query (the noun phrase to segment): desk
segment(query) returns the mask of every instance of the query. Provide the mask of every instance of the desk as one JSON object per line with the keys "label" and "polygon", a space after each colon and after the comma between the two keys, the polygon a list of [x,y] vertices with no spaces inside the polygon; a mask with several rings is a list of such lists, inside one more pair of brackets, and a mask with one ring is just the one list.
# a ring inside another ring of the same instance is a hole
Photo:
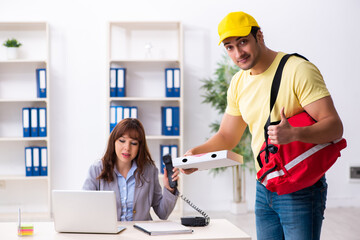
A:
{"label": "desk", "polygon": [[217,240],[221,239],[242,240],[251,240],[251,237],[227,220],[223,219],[212,219],[207,227],[190,227],[195,231],[191,234],[168,235],[160,236],[150,236],[133,227],[134,222],[119,222],[119,225],[127,227],[127,229],[118,234],[84,234],[62,233],[57,233],[54,229],[54,222],[37,222],[33,223],[34,227],[34,236],[17,237],[17,222],[0,222],[0,233],[1,239],[8,240],[16,239],[19,240],[23,239],[26,240],[95,240],[145,240],[149,239],[154,240],[160,239],[173,240],[184,239],[191,240]]}

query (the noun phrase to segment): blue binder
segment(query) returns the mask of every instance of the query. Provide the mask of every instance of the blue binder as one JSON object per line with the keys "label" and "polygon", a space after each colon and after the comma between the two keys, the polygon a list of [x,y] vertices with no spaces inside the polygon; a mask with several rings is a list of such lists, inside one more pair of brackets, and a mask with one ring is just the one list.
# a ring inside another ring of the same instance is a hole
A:
{"label": "blue binder", "polygon": [[31,131],[30,136],[33,137],[38,137],[39,135],[39,129],[38,120],[39,118],[38,113],[38,109],[36,108],[30,108],[31,114],[30,113],[31,118],[30,123],[30,127]]}
{"label": "blue binder", "polygon": [[174,75],[173,79],[174,77],[173,88],[173,97],[180,97],[180,85],[181,79],[180,72],[180,68],[176,68],[172,69],[174,70]]}
{"label": "blue binder", "polygon": [[115,97],[117,96],[117,92],[116,85],[117,87],[117,82],[116,78],[117,70],[116,68],[110,68],[110,97]]}
{"label": "blue binder", "polygon": [[25,164],[26,176],[29,177],[27,176],[32,176],[32,158],[33,160],[32,154],[33,156],[32,151],[32,147],[25,147]]}
{"label": "blue binder", "polygon": [[138,108],[136,106],[132,106],[131,108],[130,106],[130,117],[133,118],[138,118]]}
{"label": "blue binder", "polygon": [[174,80],[173,69],[171,68],[166,68],[165,71],[165,96],[168,97],[173,97],[173,84]]}
{"label": "blue binder", "polygon": [[178,157],[178,145],[171,145],[170,148],[170,154],[172,158],[173,159]]}
{"label": "blue binder", "polygon": [[33,152],[33,159],[32,164],[33,162],[33,170],[32,172],[33,176],[39,176],[40,174],[40,151],[39,147],[34,147],[32,148]]}
{"label": "blue binder", "polygon": [[46,98],[46,87],[47,89],[46,82],[46,69],[44,68],[40,68],[42,69],[36,69],[37,88],[37,97],[40,98]]}
{"label": "blue binder", "polygon": [[116,113],[116,106],[110,106],[110,133],[111,133],[113,129],[116,125],[117,124]]}
{"label": "blue binder", "polygon": [[23,108],[22,111],[22,117],[23,133],[23,137],[29,137],[31,136],[30,131],[31,131],[30,128],[30,121],[31,117],[30,108]]}
{"label": "blue binder", "polygon": [[172,107],[162,107],[162,135],[173,135],[173,111]]}
{"label": "blue binder", "polygon": [[123,119],[130,118],[131,117],[130,114],[130,107],[125,107],[124,105],[123,110]]}
{"label": "blue binder", "polygon": [[173,120],[172,124],[173,126],[172,131],[172,135],[174,135],[178,136],[180,133],[180,124],[179,107],[172,107],[172,122]]}
{"label": "blue binder", "polygon": [[160,145],[160,170],[161,174],[164,174],[165,163],[164,165],[163,161],[163,156],[167,154],[170,154],[170,146],[168,145]]}
{"label": "blue binder", "polygon": [[117,97],[125,97],[125,92],[126,86],[125,88],[126,82],[126,69],[124,68],[117,68]]}
{"label": "blue binder", "polygon": [[48,173],[48,169],[47,152],[47,147],[40,147],[40,175],[42,176],[46,176],[48,175],[47,171]]}
{"label": "blue binder", "polygon": [[124,114],[123,106],[117,106],[116,109],[116,122],[119,123],[122,119],[123,121],[123,112]]}
{"label": "blue binder", "polygon": [[38,108],[39,114],[39,123],[38,121],[39,127],[39,136],[42,137],[46,137],[47,135],[47,123],[46,118],[47,120],[46,113],[46,108]]}

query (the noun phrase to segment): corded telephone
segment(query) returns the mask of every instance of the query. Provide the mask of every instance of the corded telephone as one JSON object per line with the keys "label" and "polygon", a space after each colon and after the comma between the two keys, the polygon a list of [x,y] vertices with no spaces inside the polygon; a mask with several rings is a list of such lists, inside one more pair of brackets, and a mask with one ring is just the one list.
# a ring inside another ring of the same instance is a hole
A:
{"label": "corded telephone", "polygon": [[[181,194],[179,194],[181,199],[183,200],[204,217],[181,217],[181,224],[187,226],[206,226],[208,225],[210,221],[210,217],[203,211],[196,206],[191,201]],[[163,156],[163,161],[165,165],[168,177],[169,184],[171,188],[173,188],[177,187],[177,181],[172,181],[172,177],[173,171],[172,172],[173,167],[172,160],[171,156],[168,154]]]}

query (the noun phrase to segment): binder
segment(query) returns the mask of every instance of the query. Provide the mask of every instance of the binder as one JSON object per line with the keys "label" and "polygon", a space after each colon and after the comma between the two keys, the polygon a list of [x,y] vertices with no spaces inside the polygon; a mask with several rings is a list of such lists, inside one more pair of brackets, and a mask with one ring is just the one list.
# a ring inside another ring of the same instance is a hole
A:
{"label": "binder", "polygon": [[31,115],[30,112],[30,108],[23,108],[22,111],[22,116],[23,132],[23,137],[29,137],[31,136],[30,131],[30,119]]}
{"label": "binder", "polygon": [[178,146],[176,145],[171,145],[170,147],[171,151],[170,149],[170,154],[173,160],[174,159],[178,157]]}
{"label": "binder", "polygon": [[40,108],[38,109],[39,113],[39,136],[42,137],[46,137],[47,135],[46,112],[46,108]]}
{"label": "binder", "polygon": [[165,93],[166,97],[173,97],[173,69],[171,68],[166,68],[165,71]]}
{"label": "binder", "polygon": [[44,68],[39,68],[41,69],[36,69],[37,88],[37,97],[40,98],[46,98],[46,69]]}
{"label": "binder", "polygon": [[116,91],[117,82],[116,78],[117,70],[116,68],[110,68],[110,97],[116,97],[117,95],[117,89]]}
{"label": "binder", "polygon": [[132,106],[131,108],[130,106],[130,117],[133,118],[138,118],[138,108],[136,106]]}
{"label": "binder", "polygon": [[172,107],[172,122],[173,120],[172,124],[173,126],[172,131],[172,135],[174,135],[178,136],[180,133],[180,124],[179,119],[180,121],[179,114],[179,107]]}
{"label": "binder", "polygon": [[123,119],[130,118],[130,107],[123,107]]}
{"label": "binder", "polygon": [[163,156],[170,153],[170,146],[168,145],[160,145],[160,170],[161,174],[164,174],[164,171],[165,165],[163,161]]}
{"label": "binder", "polygon": [[40,171],[40,175],[43,176],[47,176],[48,169],[47,152],[47,147],[40,147],[40,166],[41,164]]}
{"label": "binder", "polygon": [[123,106],[117,106],[116,109],[116,121],[117,123],[121,121],[122,119],[123,121]]}
{"label": "binder", "polygon": [[116,125],[117,124],[116,119],[116,106],[110,106],[110,133],[111,133],[113,129]]}
{"label": "binder", "polygon": [[30,126],[31,131],[30,136],[33,137],[37,137],[39,136],[38,129],[38,118],[39,120],[38,113],[38,109],[36,108],[31,108],[30,110],[31,112],[30,117],[31,115]]}
{"label": "binder", "polygon": [[126,74],[126,69],[124,68],[117,68],[117,97],[125,97],[125,92]]}
{"label": "binder", "polygon": [[180,78],[181,80],[180,75],[180,68],[174,68],[174,75],[173,92],[173,97],[180,97]]}
{"label": "binder", "polygon": [[162,135],[172,135],[173,123],[173,111],[172,107],[162,107]]}
{"label": "binder", "polygon": [[25,165],[26,175],[27,177],[32,176],[32,158],[33,160],[32,153],[32,148],[30,147],[25,147]]}
{"label": "binder", "polygon": [[40,174],[40,151],[39,147],[34,147],[32,148],[33,152],[33,159],[32,164],[33,162],[32,175],[35,176],[39,176]]}

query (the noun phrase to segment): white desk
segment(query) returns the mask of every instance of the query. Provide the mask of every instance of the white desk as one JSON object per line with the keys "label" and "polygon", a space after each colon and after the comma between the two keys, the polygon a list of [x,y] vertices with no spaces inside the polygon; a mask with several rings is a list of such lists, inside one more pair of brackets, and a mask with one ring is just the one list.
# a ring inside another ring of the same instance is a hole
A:
{"label": "white desk", "polygon": [[6,240],[19,239],[30,240],[98,240],[144,240],[148,239],[155,240],[159,239],[174,240],[180,239],[205,240],[217,240],[221,239],[226,240],[226,239],[237,240],[251,240],[251,237],[227,220],[223,219],[211,219],[210,224],[205,227],[190,227],[195,231],[191,234],[168,235],[160,236],[150,236],[143,232],[133,227],[134,222],[119,222],[119,225],[127,227],[127,229],[118,234],[84,234],[62,233],[58,233],[54,230],[54,226],[53,222],[37,222],[33,223],[34,227],[34,236],[17,237],[17,222],[0,222],[0,238]]}

